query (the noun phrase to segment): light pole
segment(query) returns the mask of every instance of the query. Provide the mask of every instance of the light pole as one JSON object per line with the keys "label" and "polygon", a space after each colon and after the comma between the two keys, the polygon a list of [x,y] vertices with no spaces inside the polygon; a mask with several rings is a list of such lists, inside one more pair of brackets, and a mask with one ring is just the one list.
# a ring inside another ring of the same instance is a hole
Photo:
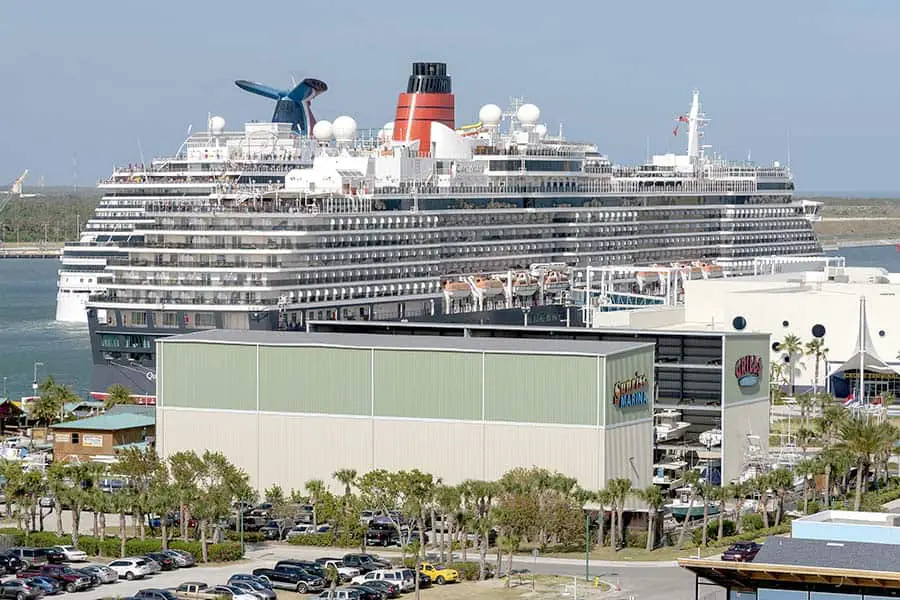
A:
{"label": "light pole", "polygon": [[34,368],[33,383],[32,387],[33,389],[34,395],[37,395],[38,385],[37,373],[38,367],[43,367],[44,363],[37,360],[34,364]]}
{"label": "light pole", "polygon": [[4,400],[8,399],[7,390],[7,376],[3,376],[3,393],[2,397]]}

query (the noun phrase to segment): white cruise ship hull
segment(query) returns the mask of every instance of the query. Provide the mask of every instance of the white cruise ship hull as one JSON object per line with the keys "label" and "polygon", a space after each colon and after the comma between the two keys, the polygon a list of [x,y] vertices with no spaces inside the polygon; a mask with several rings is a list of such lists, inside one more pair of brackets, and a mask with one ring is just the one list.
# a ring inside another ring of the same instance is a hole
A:
{"label": "white cruise ship hull", "polygon": [[60,288],[57,297],[56,321],[69,322],[87,323],[86,303],[89,297],[89,292],[77,292],[70,290]]}

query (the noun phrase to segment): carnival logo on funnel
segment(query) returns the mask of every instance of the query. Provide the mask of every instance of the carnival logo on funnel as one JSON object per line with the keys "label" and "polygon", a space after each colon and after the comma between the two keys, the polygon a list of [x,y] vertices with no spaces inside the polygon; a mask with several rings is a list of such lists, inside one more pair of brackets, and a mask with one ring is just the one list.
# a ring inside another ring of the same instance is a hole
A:
{"label": "carnival logo on funnel", "polygon": [[758,386],[762,370],[762,360],[760,356],[756,355],[745,355],[737,360],[735,364],[735,375],[739,387],[744,388],[752,388]]}
{"label": "carnival logo on funnel", "polygon": [[648,404],[647,385],[647,379],[645,375],[636,372],[632,378],[615,383],[612,404],[619,408],[625,408],[644,405]]}

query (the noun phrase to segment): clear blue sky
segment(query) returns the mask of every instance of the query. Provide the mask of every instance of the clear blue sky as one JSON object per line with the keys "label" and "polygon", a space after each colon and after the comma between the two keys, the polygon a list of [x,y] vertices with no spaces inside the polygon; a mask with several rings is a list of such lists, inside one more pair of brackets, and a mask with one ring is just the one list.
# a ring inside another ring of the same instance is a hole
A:
{"label": "clear blue sky", "polygon": [[78,185],[92,185],[115,165],[139,161],[139,141],[146,158],[176,151],[190,124],[204,128],[207,112],[223,115],[231,126],[271,116],[272,103],[238,90],[232,80],[244,78],[287,87],[292,76],[323,78],[331,89],[314,104],[318,119],[350,114],[363,126],[378,126],[392,118],[397,93],[404,88],[412,60],[445,61],[453,78],[458,123],[473,122],[479,106],[490,101],[504,106],[511,95],[521,95],[540,106],[552,132],[560,120],[568,137],[592,141],[619,163],[644,160],[648,135],[653,152],[675,151],[684,140],[671,134],[675,116],[687,110],[692,87],[699,88],[710,123],[705,140],[730,159],[751,156],[760,163],[786,159],[789,135],[795,178],[800,190],[895,190],[900,136],[900,85],[896,63],[900,52],[900,1],[786,0],[674,2],[421,1],[207,1],[187,0],[58,2],[5,0],[0,11],[0,184],[30,167],[34,185],[42,174],[47,184],[72,184],[75,155]]}

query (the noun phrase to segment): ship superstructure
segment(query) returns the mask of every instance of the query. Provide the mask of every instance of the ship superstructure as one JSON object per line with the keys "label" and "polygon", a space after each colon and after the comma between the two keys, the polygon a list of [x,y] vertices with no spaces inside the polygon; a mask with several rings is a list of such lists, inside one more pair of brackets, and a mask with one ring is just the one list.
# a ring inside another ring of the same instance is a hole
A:
{"label": "ship superstructure", "polygon": [[104,292],[112,276],[105,268],[110,259],[128,255],[122,247],[142,244],[141,228],[154,222],[145,215],[145,206],[151,202],[176,201],[187,210],[196,205],[202,205],[221,184],[240,185],[242,190],[262,189],[269,185],[281,186],[288,171],[311,166],[314,146],[307,137],[314,121],[310,104],[315,97],[327,90],[326,83],[315,79],[305,79],[288,92],[244,80],[235,81],[237,87],[277,101],[271,123],[246,123],[242,131],[226,131],[223,117],[210,116],[206,130],[190,134],[174,156],[155,160],[150,164],[131,164],[116,169],[110,177],[97,185],[103,194],[93,217],[87,222],[78,242],[68,243],[61,250],[56,317],[58,321],[87,322],[86,306],[89,296]]}
{"label": "ship superstructure", "polygon": [[[576,269],[590,265],[648,265],[634,282],[642,290],[664,280],[654,275],[653,266],[673,265],[688,276],[731,276],[752,270],[754,257],[762,255],[808,255],[822,252],[810,225],[819,205],[795,200],[789,169],[776,163],[768,168],[710,157],[700,141],[704,120],[697,91],[684,121],[688,129],[688,153],[656,156],[646,165],[617,166],[593,144],[574,142],[548,132],[536,105],[518,102],[506,113],[493,103],[482,107],[476,124],[456,129],[450,80],[443,63],[415,63],[406,92],[400,95],[395,119],[373,136],[361,136],[352,117],[317,122],[306,140],[312,167],[291,169],[282,180],[248,181],[217,173],[189,200],[175,196],[148,198],[142,208],[146,221],[136,226],[122,256],[109,260],[107,290],[91,298],[89,316],[95,365],[94,389],[101,393],[111,382],[123,383],[139,394],[154,394],[154,338],[203,328],[266,329],[300,328],[310,319],[397,319],[507,307],[526,308],[566,301]],[[129,183],[122,181],[118,193],[130,194]]]}

